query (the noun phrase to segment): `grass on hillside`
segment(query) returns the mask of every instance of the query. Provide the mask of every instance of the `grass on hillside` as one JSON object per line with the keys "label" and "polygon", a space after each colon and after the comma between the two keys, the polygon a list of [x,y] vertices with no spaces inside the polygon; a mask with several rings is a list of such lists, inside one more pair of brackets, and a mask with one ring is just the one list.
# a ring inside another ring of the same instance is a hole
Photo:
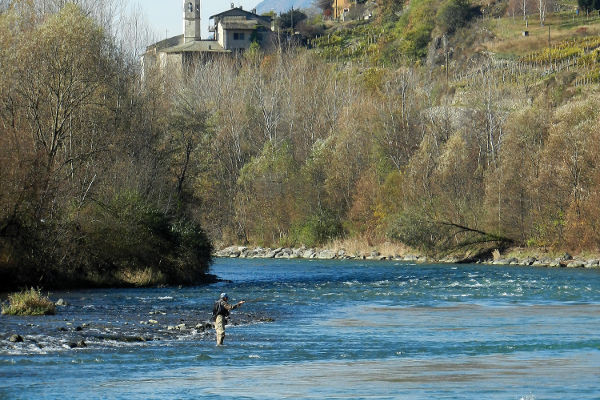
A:
{"label": "grass on hillside", "polygon": [[54,303],[47,297],[42,295],[40,289],[32,289],[16,293],[10,294],[8,297],[8,304],[2,306],[2,314],[7,315],[32,315],[36,316],[41,315],[54,315],[56,311]]}
{"label": "grass on hillside", "polygon": [[[572,12],[562,12],[548,15],[543,27],[534,14],[530,16],[528,27],[525,26],[525,22],[522,17],[493,19],[486,21],[487,27],[495,35],[495,40],[485,44],[487,49],[499,55],[509,57],[522,57],[528,53],[537,51],[548,47],[548,32],[550,28],[550,45],[553,46],[560,42],[573,38],[600,35],[600,18],[596,12],[588,18],[584,15],[577,16]],[[522,36],[525,30],[529,32],[529,36]]]}

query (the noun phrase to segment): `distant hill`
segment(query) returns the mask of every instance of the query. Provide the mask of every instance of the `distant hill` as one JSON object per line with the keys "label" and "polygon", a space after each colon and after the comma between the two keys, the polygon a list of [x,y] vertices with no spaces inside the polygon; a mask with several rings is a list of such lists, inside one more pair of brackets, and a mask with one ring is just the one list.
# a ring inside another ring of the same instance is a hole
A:
{"label": "distant hill", "polygon": [[314,0],[264,0],[256,6],[257,12],[259,14],[268,12],[272,10],[278,13],[285,12],[289,10],[293,7],[296,9],[305,9],[314,8],[313,4]]}

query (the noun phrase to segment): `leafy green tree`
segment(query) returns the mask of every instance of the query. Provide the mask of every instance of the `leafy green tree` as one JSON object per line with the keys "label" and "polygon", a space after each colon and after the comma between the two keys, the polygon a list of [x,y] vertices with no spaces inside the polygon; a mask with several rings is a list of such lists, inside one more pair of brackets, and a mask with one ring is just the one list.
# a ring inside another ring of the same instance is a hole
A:
{"label": "leafy green tree", "polygon": [[436,20],[437,24],[443,32],[451,33],[468,23],[470,19],[474,16],[474,8],[470,5],[469,0],[447,0],[439,9],[436,15]]}
{"label": "leafy green tree", "polygon": [[286,141],[276,145],[273,141],[267,141],[264,145],[262,152],[243,167],[238,180],[239,192],[235,200],[236,216],[236,221],[240,226],[244,236],[240,239],[247,240],[264,245],[274,243],[287,236],[292,218],[294,201],[293,183],[295,178],[297,168],[290,151],[290,146]]}
{"label": "leafy green tree", "polygon": [[600,0],[578,0],[578,4],[581,9],[586,10],[600,10]]}
{"label": "leafy green tree", "polygon": [[331,15],[332,9],[332,4],[333,4],[332,0],[314,0],[313,4],[318,8],[322,10],[323,14],[326,14]]}
{"label": "leafy green tree", "polygon": [[279,20],[279,24],[280,28],[285,29],[290,29],[294,30],[299,23],[307,19],[307,15],[303,12],[299,10],[293,8],[288,11],[280,15]]}
{"label": "leafy green tree", "polygon": [[320,211],[297,223],[290,229],[290,241],[292,245],[304,245],[309,247],[313,247],[326,244],[328,242],[344,236],[344,229],[340,219],[335,213],[327,210],[320,210]]}

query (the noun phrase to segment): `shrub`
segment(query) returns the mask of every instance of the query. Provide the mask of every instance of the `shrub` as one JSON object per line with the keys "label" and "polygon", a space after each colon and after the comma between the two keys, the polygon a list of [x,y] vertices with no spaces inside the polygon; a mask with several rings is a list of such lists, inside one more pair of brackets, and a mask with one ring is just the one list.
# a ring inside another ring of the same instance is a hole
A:
{"label": "shrub", "polygon": [[152,284],[170,283],[175,284],[191,284],[200,282],[211,261],[212,246],[207,236],[198,224],[184,218],[176,218],[163,212],[136,193],[122,192],[114,197],[109,203],[102,206],[98,205],[87,210],[87,215],[78,221],[85,238],[80,245],[90,255],[98,266],[104,266],[104,273],[115,273],[120,280],[123,276],[150,277],[153,279],[125,279],[125,283],[146,286]]}
{"label": "shrub", "polygon": [[418,0],[410,2],[410,6],[407,11],[403,14],[395,29],[399,33],[401,40],[399,47],[400,52],[411,59],[419,59],[424,57],[427,52],[427,47],[431,39],[431,34],[435,26],[435,20],[431,10],[435,8],[436,4],[436,0]]}
{"label": "shrub", "polygon": [[581,9],[586,10],[600,10],[600,0],[578,0],[578,4]]}
{"label": "shrub", "polygon": [[447,0],[438,11],[436,17],[436,21],[440,29],[444,32],[451,33],[463,26],[469,21],[474,14],[474,12],[468,0]]}
{"label": "shrub", "polygon": [[307,246],[312,247],[323,244],[331,240],[342,237],[344,234],[344,229],[340,220],[332,213],[325,211],[311,216],[301,223],[292,227],[290,236],[292,241],[296,244],[303,244]]}
{"label": "shrub", "polygon": [[388,234],[390,238],[397,240],[409,246],[429,254],[434,253],[440,244],[448,235],[447,229],[437,224],[427,217],[419,210],[412,210],[400,213],[395,221],[392,222]]}
{"label": "shrub", "polygon": [[285,29],[295,29],[296,25],[303,21],[307,19],[307,15],[299,10],[291,9],[286,12],[281,14],[279,20],[279,24],[280,28]]}
{"label": "shrub", "polygon": [[55,315],[55,304],[47,297],[42,295],[40,289],[32,289],[16,293],[10,294],[8,297],[9,304],[7,306],[3,305],[2,308],[2,314],[9,315]]}

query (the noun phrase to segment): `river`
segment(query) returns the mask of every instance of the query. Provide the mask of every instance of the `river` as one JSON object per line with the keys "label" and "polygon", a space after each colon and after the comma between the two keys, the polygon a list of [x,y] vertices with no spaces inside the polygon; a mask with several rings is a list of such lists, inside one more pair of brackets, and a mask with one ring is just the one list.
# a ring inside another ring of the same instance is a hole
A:
{"label": "river", "polygon": [[[596,270],[470,265],[417,265],[405,263],[362,261],[270,260],[218,259],[210,271],[226,281],[207,286],[176,288],[85,290],[51,293],[52,299],[63,298],[69,304],[50,317],[0,317],[0,399],[194,399],[198,398],[237,399],[327,398],[332,399],[600,399],[600,272]],[[249,300],[242,308],[233,311],[224,347],[215,347],[213,330],[204,331],[195,324],[208,320],[213,303],[221,292],[227,292],[232,301]],[[10,343],[10,334],[22,334],[24,343]],[[69,344],[84,340],[86,347],[71,348]],[[171,329],[177,324],[187,324],[184,330]]]}

